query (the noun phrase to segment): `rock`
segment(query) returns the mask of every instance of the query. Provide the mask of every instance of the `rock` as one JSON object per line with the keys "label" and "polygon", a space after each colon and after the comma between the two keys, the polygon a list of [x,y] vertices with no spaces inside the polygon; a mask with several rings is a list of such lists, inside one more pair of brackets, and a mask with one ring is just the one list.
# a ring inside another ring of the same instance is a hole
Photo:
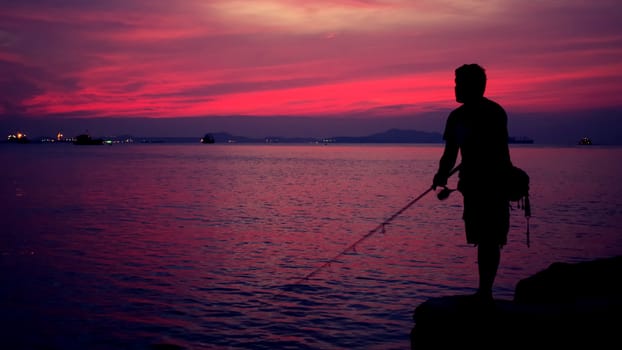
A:
{"label": "rock", "polygon": [[585,299],[618,300],[622,297],[622,256],[600,259],[579,263],[565,263],[557,262],[550,265],[550,267],[518,282],[516,287],[514,301],[518,303],[571,303]]}
{"label": "rock", "polygon": [[620,283],[622,268],[622,256],[572,264],[554,263],[549,268],[518,282],[514,300],[495,300],[486,304],[471,296],[450,296],[430,299],[417,307],[414,313],[415,326],[411,333],[411,348],[419,350],[449,348],[456,346],[463,348],[485,348],[522,349],[530,347],[577,348],[593,349],[608,348],[619,342],[618,333],[621,328],[622,298]]}

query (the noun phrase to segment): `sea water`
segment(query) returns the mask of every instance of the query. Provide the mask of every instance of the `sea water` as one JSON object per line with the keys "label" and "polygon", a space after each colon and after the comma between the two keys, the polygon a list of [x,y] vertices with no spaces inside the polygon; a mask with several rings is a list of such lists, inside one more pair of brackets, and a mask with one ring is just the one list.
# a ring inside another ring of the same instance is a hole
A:
{"label": "sea water", "polygon": [[[430,297],[473,293],[477,284],[476,248],[466,244],[461,217],[462,199],[458,191],[442,202],[431,192],[352,249],[347,248],[430,187],[443,145],[350,145],[134,144],[103,146],[76,146],[68,144],[4,145],[0,145],[2,172],[0,179],[0,326],[3,349],[149,349],[158,344],[172,344],[191,349],[408,349],[413,309]],[[526,240],[527,223],[521,210],[512,210],[508,245],[503,248],[501,264],[494,291],[496,299],[512,299],[516,283],[558,261],[576,262],[622,254],[622,187],[619,176],[622,172],[622,148],[590,146],[560,147],[515,144],[511,149],[512,161],[531,175],[530,246]],[[455,187],[455,176],[448,184]]]}

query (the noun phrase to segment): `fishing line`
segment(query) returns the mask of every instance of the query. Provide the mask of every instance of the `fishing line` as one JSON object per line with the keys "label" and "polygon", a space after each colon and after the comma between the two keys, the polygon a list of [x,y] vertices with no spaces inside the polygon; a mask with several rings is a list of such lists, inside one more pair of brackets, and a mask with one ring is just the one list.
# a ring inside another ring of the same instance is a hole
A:
{"label": "fishing line", "polygon": [[[378,232],[385,232],[385,226],[388,224],[417,202],[424,197],[430,192],[434,190],[434,186],[432,186],[426,190],[414,199],[409,202],[403,207],[383,221],[370,231],[329,260],[325,262],[321,265],[303,277],[297,280],[294,285],[300,284],[300,282],[307,280],[319,272],[339,259],[343,255],[349,251],[355,251],[355,247],[362,242]],[[460,165],[458,165],[448,173],[447,178],[451,177],[456,172],[460,169]],[[447,191],[449,190],[445,187],[443,191]]]}

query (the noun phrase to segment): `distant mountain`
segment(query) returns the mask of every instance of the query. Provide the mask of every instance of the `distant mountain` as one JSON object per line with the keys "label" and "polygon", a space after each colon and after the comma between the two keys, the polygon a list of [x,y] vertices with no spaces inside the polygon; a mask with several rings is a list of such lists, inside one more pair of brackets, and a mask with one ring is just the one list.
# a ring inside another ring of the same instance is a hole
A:
{"label": "distant mountain", "polygon": [[439,143],[443,142],[442,135],[439,133],[426,132],[414,130],[391,129],[387,131],[366,136],[356,137],[335,137],[335,142],[340,143]]}
{"label": "distant mountain", "polygon": [[[432,133],[413,130],[390,129],[384,132],[365,136],[351,137],[342,136],[338,137],[313,138],[311,137],[289,137],[267,136],[263,138],[253,138],[238,136],[223,132],[209,133],[213,138],[216,144],[229,143],[438,143],[442,142],[442,135],[438,133]],[[168,142],[177,143],[200,142],[200,138],[155,138],[150,142]]]}

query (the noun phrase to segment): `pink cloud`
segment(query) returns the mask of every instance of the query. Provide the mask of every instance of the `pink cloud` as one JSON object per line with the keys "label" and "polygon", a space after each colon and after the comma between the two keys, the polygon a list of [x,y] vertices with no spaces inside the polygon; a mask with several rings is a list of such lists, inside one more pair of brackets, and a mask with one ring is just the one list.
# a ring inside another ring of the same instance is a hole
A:
{"label": "pink cloud", "polygon": [[2,112],[29,115],[66,114],[90,116],[150,116],[165,117],[222,114],[271,115],[332,115],[406,104],[409,113],[433,109],[445,109],[453,107],[453,70],[462,63],[480,62],[489,71],[489,94],[512,108],[530,111],[619,106],[619,93],[622,89],[622,32],[617,1],[540,3],[498,0],[471,4],[460,1],[317,1],[271,0],[240,3],[236,1],[155,1],[137,0],[98,2],[71,1],[59,8],[55,2],[26,0],[7,5],[0,18],[0,57],[3,83],[31,87],[30,92],[4,98]]}

